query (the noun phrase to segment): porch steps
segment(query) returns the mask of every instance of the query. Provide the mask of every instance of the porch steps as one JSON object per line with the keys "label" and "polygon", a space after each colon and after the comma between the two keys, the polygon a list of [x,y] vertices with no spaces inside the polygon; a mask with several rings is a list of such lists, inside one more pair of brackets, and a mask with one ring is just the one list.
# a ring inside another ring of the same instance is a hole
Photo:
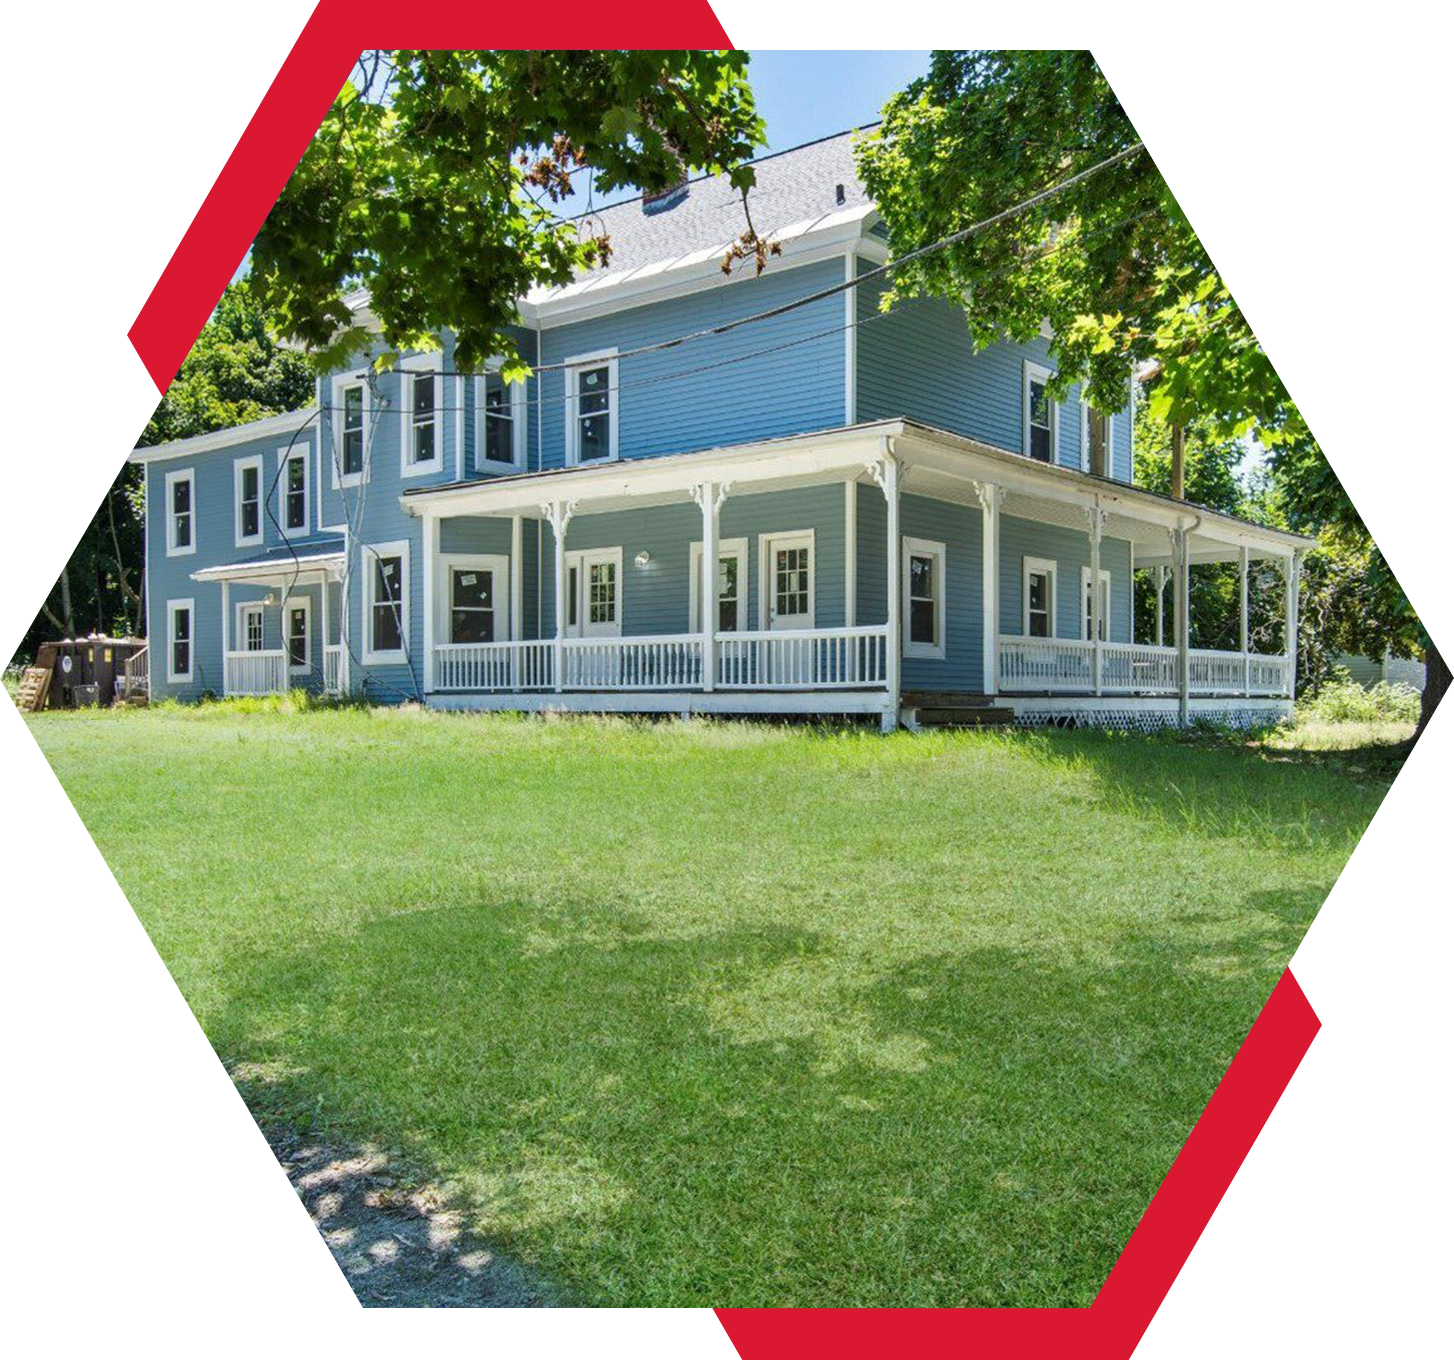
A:
{"label": "porch steps", "polygon": [[1015,716],[1013,710],[995,705],[992,697],[983,694],[922,692],[905,691],[901,696],[901,707],[914,710],[915,721],[922,728],[975,728],[1005,726],[1013,723]]}

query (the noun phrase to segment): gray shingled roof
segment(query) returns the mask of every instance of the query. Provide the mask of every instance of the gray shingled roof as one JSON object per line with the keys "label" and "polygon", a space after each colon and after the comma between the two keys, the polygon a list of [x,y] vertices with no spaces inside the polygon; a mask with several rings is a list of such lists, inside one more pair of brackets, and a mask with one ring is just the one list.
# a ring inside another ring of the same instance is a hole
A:
{"label": "gray shingled roof", "polygon": [[[671,205],[646,210],[638,197],[574,219],[585,236],[608,232],[612,248],[609,266],[586,276],[594,281],[680,255],[729,244],[746,228],[739,194],[731,188],[726,175],[700,177],[687,183],[684,196],[673,200]],[[867,205],[871,202],[856,173],[852,148],[855,129],[756,160],[757,184],[748,198],[755,227],[763,235],[847,208]],[[838,205],[835,195],[837,185],[844,185],[845,202]]]}

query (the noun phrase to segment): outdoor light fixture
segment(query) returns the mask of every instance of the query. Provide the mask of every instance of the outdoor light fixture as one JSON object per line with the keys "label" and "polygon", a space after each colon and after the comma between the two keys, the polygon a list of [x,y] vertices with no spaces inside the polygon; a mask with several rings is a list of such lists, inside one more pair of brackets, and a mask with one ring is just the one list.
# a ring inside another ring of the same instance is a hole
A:
{"label": "outdoor light fixture", "polygon": [[263,602],[264,606],[271,607],[276,603],[276,597],[272,592],[268,592],[265,596]]}
{"label": "outdoor light fixture", "polygon": [[650,562],[650,555],[648,551],[642,550],[635,556],[635,563],[638,568],[646,568]]}

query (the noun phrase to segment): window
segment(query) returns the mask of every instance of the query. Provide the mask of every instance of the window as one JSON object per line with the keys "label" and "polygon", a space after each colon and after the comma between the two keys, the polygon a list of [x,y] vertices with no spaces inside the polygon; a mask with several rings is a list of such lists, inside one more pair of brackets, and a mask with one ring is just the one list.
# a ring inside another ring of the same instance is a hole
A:
{"label": "window", "polygon": [[373,664],[403,663],[407,660],[406,641],[408,634],[408,545],[402,542],[362,548],[363,567],[366,574],[368,611],[368,635],[364,661]]}
{"label": "window", "polygon": [[515,467],[523,465],[526,433],[525,410],[525,387],[523,383],[506,383],[498,372],[490,372],[476,379],[476,467],[492,465]]}
{"label": "window", "polygon": [[168,681],[175,683],[190,683],[193,678],[193,625],[194,603],[191,599],[168,601]]}
{"label": "window", "polygon": [[237,460],[234,465],[235,501],[235,544],[240,547],[261,543],[263,536],[261,515],[262,495],[262,460],[259,455]]}
{"label": "window", "polygon": [[1111,417],[1082,402],[1081,453],[1081,469],[1099,477],[1108,477],[1112,475],[1113,426]]}
{"label": "window", "polygon": [[[1091,568],[1085,565],[1082,569],[1082,640],[1089,641],[1093,636],[1093,597],[1091,589]],[[1111,595],[1111,579],[1109,570],[1103,568],[1100,573],[1100,583],[1101,589],[1099,641],[1108,641]]]}
{"label": "window", "polygon": [[1054,375],[1048,368],[1027,362],[1024,366],[1024,413],[1023,452],[1034,460],[1053,464],[1058,440],[1058,405],[1050,399],[1049,384]]}
{"label": "window", "polygon": [[438,356],[426,356],[403,361],[401,377],[401,476],[416,476],[437,471],[441,463],[442,447],[441,419],[443,412],[442,390],[443,380],[438,368]]}
{"label": "window", "polygon": [[945,612],[945,571],[946,549],[943,543],[907,538],[903,542],[903,633],[904,655],[912,657],[942,658],[945,654],[944,626]]}
{"label": "window", "polygon": [[290,672],[295,673],[308,673],[311,669],[311,601],[306,596],[287,600],[284,613],[284,641]]}
{"label": "window", "polygon": [[508,636],[508,559],[498,555],[445,556],[439,560],[443,573],[443,606],[446,612],[442,636],[450,644],[479,644],[505,640]]}
{"label": "window", "polygon": [[237,634],[239,649],[248,652],[261,652],[264,648],[264,606],[260,603],[242,603],[237,606]]}
{"label": "window", "polygon": [[368,442],[369,407],[365,385],[361,382],[344,378],[334,378],[331,420],[335,450],[334,484],[342,486],[357,485],[363,476]]}
{"label": "window", "polygon": [[[718,633],[746,630],[747,590],[747,539],[719,541],[717,592],[717,617],[715,627]],[[690,582],[689,626],[692,633],[701,629],[701,573],[702,543],[696,542],[691,545],[689,574]]]}
{"label": "window", "polygon": [[585,464],[617,458],[617,364],[613,352],[576,361],[566,369],[567,391],[567,462]]}
{"label": "window", "polygon": [[1056,562],[1026,556],[1023,565],[1023,633],[1030,637],[1052,638],[1055,634],[1054,616],[1055,612]]}
{"label": "window", "polygon": [[286,448],[279,450],[279,458],[283,465],[279,482],[279,519],[285,536],[292,537],[307,533],[309,522],[309,479],[307,450],[295,447],[290,453]]}
{"label": "window", "polygon": [[194,472],[190,469],[168,473],[165,480],[167,551],[168,556],[191,554],[196,550],[195,531]]}

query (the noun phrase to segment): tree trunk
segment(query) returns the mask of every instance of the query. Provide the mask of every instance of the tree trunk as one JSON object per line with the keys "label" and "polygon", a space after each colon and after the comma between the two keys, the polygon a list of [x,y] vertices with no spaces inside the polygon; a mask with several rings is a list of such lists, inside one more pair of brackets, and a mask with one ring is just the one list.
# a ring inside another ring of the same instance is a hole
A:
{"label": "tree trunk", "polygon": [[1450,686],[1451,678],[1450,668],[1431,641],[1424,653],[1426,672],[1424,688],[1422,692],[1420,716],[1414,739],[1422,734],[1429,720]]}
{"label": "tree trunk", "polygon": [[75,630],[69,578],[69,563],[62,570],[59,580],[65,636],[69,638],[75,638]]}
{"label": "tree trunk", "polygon": [[1180,425],[1173,425],[1171,431],[1171,494],[1174,499],[1185,500],[1185,434],[1184,427]]}

